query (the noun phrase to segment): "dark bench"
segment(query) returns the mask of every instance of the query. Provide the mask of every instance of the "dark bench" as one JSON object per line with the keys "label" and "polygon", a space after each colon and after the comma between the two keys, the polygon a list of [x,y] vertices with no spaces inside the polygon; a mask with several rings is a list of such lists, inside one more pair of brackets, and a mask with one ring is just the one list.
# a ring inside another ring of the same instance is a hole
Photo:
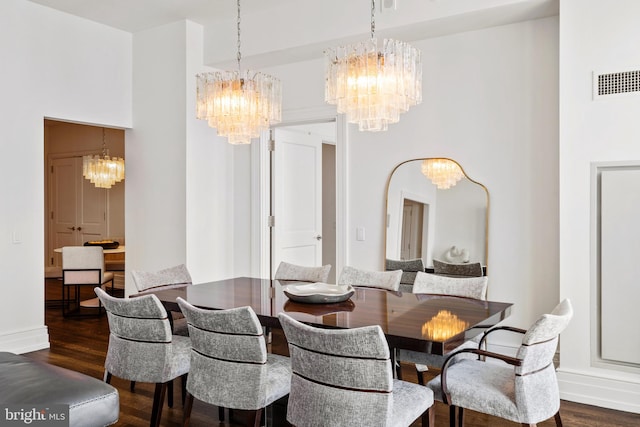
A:
{"label": "dark bench", "polygon": [[[0,405],[19,405],[23,406],[31,404],[44,405],[48,404],[55,405],[60,404],[69,405],[69,426],[88,427],[110,425],[116,423],[119,417],[119,398],[118,391],[112,386],[100,380],[78,372],[33,360],[27,357],[7,352],[0,352]],[[2,414],[0,414],[0,425],[2,420]]]}

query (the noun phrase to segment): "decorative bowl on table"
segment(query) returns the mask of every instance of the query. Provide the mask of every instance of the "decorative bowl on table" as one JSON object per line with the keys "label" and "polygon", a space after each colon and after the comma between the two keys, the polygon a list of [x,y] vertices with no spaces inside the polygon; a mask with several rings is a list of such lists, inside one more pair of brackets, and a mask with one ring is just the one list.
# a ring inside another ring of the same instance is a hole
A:
{"label": "decorative bowl on table", "polygon": [[119,242],[111,240],[99,240],[95,241],[88,241],[84,243],[84,246],[100,246],[104,249],[115,249],[119,247]]}
{"label": "decorative bowl on table", "polygon": [[307,303],[321,304],[342,302],[347,300],[356,292],[351,285],[341,285],[329,284],[321,282],[309,283],[303,283],[299,282],[295,284],[289,284],[283,287],[284,294],[291,300],[296,302]]}

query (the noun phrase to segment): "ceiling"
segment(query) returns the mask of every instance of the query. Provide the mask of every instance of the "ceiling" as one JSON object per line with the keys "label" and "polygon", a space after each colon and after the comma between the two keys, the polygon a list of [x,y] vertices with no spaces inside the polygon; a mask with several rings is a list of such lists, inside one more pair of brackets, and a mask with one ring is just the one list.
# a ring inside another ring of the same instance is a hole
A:
{"label": "ceiling", "polygon": [[[133,33],[180,20],[187,19],[203,25],[209,22],[221,19],[235,19],[236,13],[236,2],[232,0],[30,0],[30,1],[129,32]],[[288,3],[296,0],[243,0],[242,4],[243,8],[259,11],[264,11],[276,3]]]}
{"label": "ceiling", "polygon": [[[323,0],[319,2],[308,0],[242,0],[242,55],[245,66],[268,66],[321,57],[323,48],[359,40],[369,34],[369,2],[365,0]],[[204,26],[205,48],[205,63],[216,68],[228,68],[235,62],[236,30],[236,2],[232,0],[28,0],[36,3],[128,32],[135,33],[182,20],[189,20]],[[378,0],[376,14],[376,35],[411,41],[554,15],[558,15],[558,0]],[[397,4],[397,10],[388,6]]]}

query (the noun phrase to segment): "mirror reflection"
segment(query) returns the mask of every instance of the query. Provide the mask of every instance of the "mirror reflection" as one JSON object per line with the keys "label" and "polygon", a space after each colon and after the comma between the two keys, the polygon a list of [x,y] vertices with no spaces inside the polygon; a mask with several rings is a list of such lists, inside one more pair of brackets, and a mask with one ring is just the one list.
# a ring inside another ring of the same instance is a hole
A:
{"label": "mirror reflection", "polygon": [[452,159],[438,158],[425,158],[406,161],[400,164],[391,172],[387,185],[386,228],[386,258],[396,260],[422,259],[427,269],[432,268],[434,259],[453,263],[472,263],[479,262],[485,267],[487,262],[489,194],[485,186],[468,177],[461,166]]}

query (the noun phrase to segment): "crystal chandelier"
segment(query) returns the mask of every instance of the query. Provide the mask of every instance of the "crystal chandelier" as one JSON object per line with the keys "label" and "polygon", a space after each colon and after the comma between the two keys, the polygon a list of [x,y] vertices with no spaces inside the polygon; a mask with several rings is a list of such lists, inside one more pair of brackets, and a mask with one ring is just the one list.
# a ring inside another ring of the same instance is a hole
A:
{"label": "crystal chandelier", "polygon": [[89,180],[98,188],[110,188],[116,183],[124,179],[125,166],[123,158],[115,157],[109,157],[106,145],[105,129],[102,127],[102,155],[91,155],[83,156],[83,177]]}
{"label": "crystal chandelier", "polygon": [[272,76],[251,70],[241,70],[240,35],[240,0],[237,0],[237,59],[238,69],[234,71],[212,72],[197,74],[197,95],[196,118],[208,121],[209,126],[217,129],[218,135],[227,137],[230,144],[251,144],[251,138],[259,138],[261,132],[268,129],[271,125],[281,122],[281,85],[279,80]]}
{"label": "crystal chandelier", "polygon": [[378,49],[378,44],[375,35],[375,0],[371,0],[371,36],[370,40],[350,45],[327,49],[325,53],[326,70],[325,101],[331,104],[336,104],[338,113],[344,113],[348,122],[358,124],[360,131],[386,131],[389,124],[398,123],[400,115],[414,105],[420,104],[422,100],[422,67],[420,51],[404,42],[390,39],[384,39],[382,49]]}
{"label": "crystal chandelier", "polygon": [[438,189],[448,189],[456,185],[456,184],[464,175],[463,171],[457,163],[449,159],[441,158],[432,158],[423,160],[421,170],[424,175],[431,180]]}

